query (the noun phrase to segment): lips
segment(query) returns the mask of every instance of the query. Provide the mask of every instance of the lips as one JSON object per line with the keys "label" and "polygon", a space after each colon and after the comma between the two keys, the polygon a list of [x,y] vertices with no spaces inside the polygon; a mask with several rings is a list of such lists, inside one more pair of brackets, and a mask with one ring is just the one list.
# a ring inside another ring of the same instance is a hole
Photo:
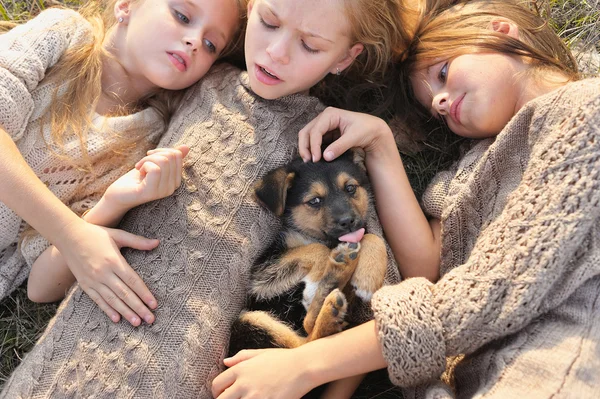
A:
{"label": "lips", "polygon": [[460,124],[460,117],[461,105],[465,95],[464,93],[463,95],[454,101],[452,103],[450,109],[450,116],[452,119],[456,124]]}
{"label": "lips", "polygon": [[267,85],[274,85],[282,82],[282,80],[271,70],[258,64],[255,64],[255,75],[258,80],[263,83]]}
{"label": "lips", "polygon": [[190,62],[189,56],[186,53],[177,51],[175,52],[167,52],[167,54],[170,60],[176,68],[182,72],[186,71],[188,66]]}

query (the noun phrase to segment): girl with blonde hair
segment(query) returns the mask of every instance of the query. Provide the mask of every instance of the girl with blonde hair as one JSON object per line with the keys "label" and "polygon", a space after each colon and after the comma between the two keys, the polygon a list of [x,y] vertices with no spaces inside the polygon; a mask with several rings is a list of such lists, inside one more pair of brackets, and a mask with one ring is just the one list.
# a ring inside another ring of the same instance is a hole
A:
{"label": "girl with blonde hair", "polygon": [[[114,230],[100,228],[92,223],[114,226],[129,207],[170,194],[178,183],[177,170],[187,149],[163,150],[145,159],[129,177],[129,186],[120,185],[111,195],[100,200],[109,185],[131,168],[158,142],[179,102],[182,90],[199,80],[216,60],[227,52],[239,27],[245,6],[239,1],[194,0],[190,1],[155,0],[116,0],[105,3],[91,2],[78,11],[53,8],[0,36],[0,138],[3,155],[0,161],[0,297],[6,296],[27,278],[31,266],[45,250],[53,258],[60,252],[68,267],[65,273],[76,278],[82,287],[115,322],[123,315],[134,325],[155,319],[150,310],[157,306],[156,299],[119,253],[121,245],[146,250],[155,247],[157,242]],[[44,283],[51,283],[57,274],[40,266],[39,276]],[[33,289],[29,295],[55,301],[61,294],[47,297]],[[151,185],[156,176],[171,183]],[[63,295],[69,284],[56,287]]]}
{"label": "girl with blonde hair", "polygon": [[[160,239],[161,245],[151,251],[125,251],[124,256],[160,300],[155,323],[132,328],[124,323],[110,323],[79,288],[70,291],[49,328],[6,385],[6,396],[69,396],[73,390],[72,375],[78,373],[77,392],[84,396],[100,396],[107,391],[111,396],[212,398],[211,382],[223,368],[222,358],[227,349],[230,327],[245,305],[250,266],[279,233],[278,220],[253,201],[252,184],[267,172],[290,162],[297,152],[298,131],[325,108],[317,98],[307,95],[311,88],[325,78],[336,80],[352,73],[379,80],[394,51],[399,51],[403,37],[399,14],[400,0],[255,0],[249,3],[245,41],[245,71],[228,64],[217,65],[198,83],[188,90],[159,145],[164,148],[185,145],[191,149],[185,160],[183,184],[172,196],[135,208],[123,220],[121,227],[136,234]],[[388,282],[397,282],[399,278],[396,265],[389,261]],[[367,224],[371,233],[381,232],[374,213]],[[365,309],[356,318],[364,322],[372,315]]]}
{"label": "girl with blonde hair", "polygon": [[[596,397],[600,387],[600,311],[600,227],[600,79],[579,80],[576,63],[566,47],[545,21],[512,0],[473,0],[451,5],[429,2],[415,30],[414,39],[402,56],[401,76],[407,88],[407,113],[417,108],[424,119],[436,118],[453,133],[474,140],[452,168],[437,175],[422,198],[423,213],[411,189],[389,128],[380,118],[329,108],[300,133],[299,150],[305,160],[333,159],[352,146],[363,147],[381,221],[405,281],[381,288],[371,300],[375,320],[333,336],[295,348],[241,352],[224,362],[230,368],[213,381],[213,389],[219,398],[297,398],[318,384],[386,367],[393,382],[404,388],[405,397],[468,398],[497,398]],[[342,135],[321,153],[321,136],[336,126]],[[449,362],[457,366],[446,375],[453,388],[438,381]]]}

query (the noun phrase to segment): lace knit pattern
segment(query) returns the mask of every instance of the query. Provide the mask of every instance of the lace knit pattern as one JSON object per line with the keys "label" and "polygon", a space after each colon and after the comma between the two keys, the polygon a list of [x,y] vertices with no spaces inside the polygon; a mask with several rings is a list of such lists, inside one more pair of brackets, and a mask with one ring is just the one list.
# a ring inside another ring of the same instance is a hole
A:
{"label": "lace knit pattern", "polygon": [[[477,143],[452,171],[440,174],[425,194],[424,204],[431,214],[442,220],[442,278],[434,285],[423,279],[412,279],[392,287],[383,287],[372,300],[382,345],[392,380],[401,386],[412,386],[438,377],[443,370],[445,356],[469,354],[456,380],[457,390],[466,397],[534,397],[527,388],[538,383],[546,387],[538,397],[550,392],[560,398],[576,386],[579,397],[596,397],[600,389],[600,359],[598,355],[600,322],[600,226],[600,78],[573,83],[526,104],[496,138]],[[503,385],[502,395],[494,391],[498,384]],[[548,351],[538,350],[542,342],[546,343]],[[586,374],[586,381],[577,377]]]}
{"label": "lace knit pattern", "polygon": [[[70,164],[48,148],[53,145],[49,124],[42,125],[42,116],[49,106],[58,83],[45,78],[46,72],[68,49],[82,44],[89,40],[91,28],[88,22],[73,10],[49,9],[27,23],[0,36],[0,125],[14,141],[27,163],[54,194],[78,214],[92,207],[109,185],[123,172],[115,169],[113,162],[99,162],[94,165],[94,175],[83,171]],[[28,227],[24,221],[4,204],[0,202],[0,299],[8,295],[25,280],[29,273],[31,265],[50,244],[41,235],[28,234],[26,239],[18,246],[22,234]],[[93,120],[95,129],[88,133],[87,144],[88,155],[92,158],[115,157],[110,148],[114,143],[107,132],[123,132],[133,128],[145,130],[147,142],[130,152],[124,162],[132,165],[144,156],[147,149],[155,145],[164,130],[164,126],[158,114],[150,108],[135,114],[123,117],[109,118],[98,116]],[[66,155],[73,159],[81,158],[79,142],[75,136],[68,136],[65,143]]]}
{"label": "lace knit pattern", "polygon": [[[244,305],[250,265],[275,237],[280,226],[276,218],[253,201],[251,190],[253,183],[268,171],[289,162],[296,151],[298,131],[324,108],[316,99],[297,94],[273,101],[259,99],[249,91],[246,74],[230,66],[217,66],[188,93],[183,109],[178,113],[159,145],[187,144],[192,149],[186,159],[185,184],[171,197],[142,206],[129,213],[121,227],[139,235],[160,238],[159,248],[148,252],[128,250],[124,256],[140,274],[159,302],[154,325],[134,328],[123,322],[114,325],[91,300],[76,288],[64,302],[46,332],[6,385],[3,397],[71,397],[210,398],[210,383],[221,369],[229,334],[229,327]],[[398,282],[397,266],[390,261],[388,282]],[[382,232],[373,214],[368,226],[371,231]]]}

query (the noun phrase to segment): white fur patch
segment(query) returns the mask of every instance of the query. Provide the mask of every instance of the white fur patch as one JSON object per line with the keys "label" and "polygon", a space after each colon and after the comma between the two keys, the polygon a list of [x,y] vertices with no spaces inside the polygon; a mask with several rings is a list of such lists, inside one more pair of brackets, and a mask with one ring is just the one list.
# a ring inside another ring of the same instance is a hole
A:
{"label": "white fur patch", "polygon": [[357,286],[353,286],[355,289],[355,295],[362,299],[363,301],[368,302],[371,300],[373,294],[374,293],[369,291],[358,289],[355,287]]}
{"label": "white fur patch", "polygon": [[310,280],[306,277],[302,280],[305,284],[305,288],[303,292],[303,298],[302,303],[307,311],[309,307],[315,296],[318,287],[318,283]]}

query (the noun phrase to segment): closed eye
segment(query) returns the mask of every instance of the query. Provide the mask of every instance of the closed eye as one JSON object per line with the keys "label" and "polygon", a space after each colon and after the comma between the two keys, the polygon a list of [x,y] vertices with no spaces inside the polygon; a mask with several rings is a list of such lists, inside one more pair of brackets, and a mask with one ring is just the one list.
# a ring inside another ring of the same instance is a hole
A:
{"label": "closed eye", "polygon": [[260,17],[260,21],[263,26],[268,29],[271,30],[272,30],[279,28],[275,25],[268,24],[262,17]]}

